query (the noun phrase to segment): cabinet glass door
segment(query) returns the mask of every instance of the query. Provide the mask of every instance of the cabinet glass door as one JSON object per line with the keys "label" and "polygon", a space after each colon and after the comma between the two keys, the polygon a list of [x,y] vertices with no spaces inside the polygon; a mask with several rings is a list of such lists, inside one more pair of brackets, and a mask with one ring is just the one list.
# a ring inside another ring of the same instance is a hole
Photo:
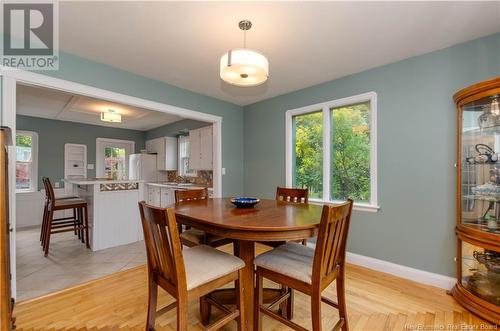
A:
{"label": "cabinet glass door", "polygon": [[500,96],[494,95],[466,104],[462,108],[462,162],[461,166],[462,172],[461,176],[462,210],[462,225],[485,232],[500,234],[499,222],[500,218],[500,107]]}
{"label": "cabinet glass door", "polygon": [[493,304],[500,306],[500,253],[472,245],[466,242],[462,242],[462,277],[461,281],[463,286],[475,295]]}

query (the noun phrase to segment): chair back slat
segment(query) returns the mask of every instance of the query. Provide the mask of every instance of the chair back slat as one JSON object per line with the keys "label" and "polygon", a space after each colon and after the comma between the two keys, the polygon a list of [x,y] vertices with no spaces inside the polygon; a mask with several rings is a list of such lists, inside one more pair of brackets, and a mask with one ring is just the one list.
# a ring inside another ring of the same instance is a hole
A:
{"label": "chair back slat", "polygon": [[151,274],[161,277],[170,283],[173,287],[186,288],[186,279],[184,263],[182,258],[181,245],[176,223],[175,214],[173,209],[164,209],[151,206],[142,201],[139,205],[144,234],[144,238],[147,252],[148,268]]}
{"label": "chair back slat", "polygon": [[208,191],[207,187],[202,189],[184,190],[175,190],[175,202],[177,203],[195,200],[201,200],[208,199]]}
{"label": "chair back slat", "polygon": [[295,203],[308,203],[308,189],[289,188],[277,187],[276,194],[276,200],[281,201]]}
{"label": "chair back slat", "polygon": [[323,208],[321,222],[316,247],[313,265],[313,279],[320,281],[339,270],[344,268],[346,248],[348,234],[352,211],[353,201],[349,199],[346,203],[336,206],[325,205]]}
{"label": "chair back slat", "polygon": [[46,197],[46,199],[49,204],[53,204],[53,203],[55,200],[55,195],[53,187],[49,178],[47,177],[43,177],[42,180],[44,186]]}

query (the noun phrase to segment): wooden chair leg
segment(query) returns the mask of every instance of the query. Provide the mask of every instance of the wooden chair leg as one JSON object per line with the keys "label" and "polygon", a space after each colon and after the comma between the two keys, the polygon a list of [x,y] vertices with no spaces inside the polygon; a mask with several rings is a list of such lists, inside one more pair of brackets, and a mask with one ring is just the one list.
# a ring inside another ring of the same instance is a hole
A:
{"label": "wooden chair leg", "polygon": [[294,290],[291,288],[289,288],[290,297],[287,300],[286,313],[286,317],[288,320],[292,320],[293,319],[294,305]]}
{"label": "wooden chair leg", "polygon": [[45,204],[44,207],[43,215],[42,220],[42,224],[40,234],[40,240],[42,247],[43,245],[43,241],[45,234],[46,222],[48,210],[47,204]]}
{"label": "wooden chair leg", "polygon": [[154,331],[155,329],[155,323],[157,303],[158,290],[158,286],[153,280],[151,275],[147,278],[149,278],[148,283],[148,308],[146,328],[147,331]]}
{"label": "wooden chair leg", "polygon": [[188,329],[188,308],[187,295],[183,298],[178,298],[177,303],[177,331],[187,331]]}
{"label": "wooden chair leg", "polygon": [[307,246],[307,239],[303,239],[302,241],[302,245]]}
{"label": "wooden chair leg", "polygon": [[78,220],[77,217],[76,212],[76,208],[73,208],[73,218],[75,222],[74,225],[74,234],[77,235]]}
{"label": "wooden chair leg", "polygon": [[347,311],[345,293],[345,277],[343,276],[339,276],[336,281],[337,296],[339,315],[340,318],[344,320],[344,323],[342,327],[342,331],[348,331],[348,326]]}
{"label": "wooden chair leg", "polygon": [[262,329],[262,316],[260,312],[260,308],[263,303],[263,278],[260,272],[258,270],[256,273],[256,281],[254,309],[254,330],[257,331],[261,331]]}
{"label": "wooden chair leg", "polygon": [[[287,309],[288,301],[286,300],[280,304],[278,310],[278,314],[282,316],[283,318],[287,318],[287,314],[288,308]],[[286,286],[280,284],[281,289],[280,290],[281,295],[283,295],[289,291],[289,288]]]}
{"label": "wooden chair leg", "polygon": [[85,242],[84,229],[83,231],[82,227],[84,224],[84,212],[83,208],[79,208],[80,217],[79,218],[80,236],[82,244],[83,243],[85,243]]}
{"label": "wooden chair leg", "polygon": [[208,326],[210,324],[211,308],[211,307],[210,303],[206,300],[206,296],[202,296],[199,300],[199,304],[201,319],[201,321],[204,326]]}
{"label": "wooden chair leg", "polygon": [[48,256],[50,241],[51,230],[52,226],[53,212],[54,211],[50,210],[48,212],[48,219],[46,229],[46,235],[44,249],[44,256],[46,257]]}
{"label": "wooden chair leg", "polygon": [[84,215],[84,225],[85,229],[86,245],[87,248],[90,248],[89,230],[88,215],[88,210],[87,206],[85,206],[83,207]]}
{"label": "wooden chair leg", "polygon": [[239,272],[239,276],[238,281],[235,282],[236,295],[237,305],[237,309],[239,310],[240,314],[238,318],[238,331],[242,331],[246,329],[245,328],[244,324],[246,319],[246,313],[244,305],[244,295],[243,288],[241,285],[240,279],[244,278],[242,269],[240,269]]}
{"label": "wooden chair leg", "polygon": [[76,235],[77,233],[78,239],[82,240],[81,239],[81,236],[82,234],[80,229],[79,228],[81,225],[81,218],[82,220],[81,214],[81,210],[80,208],[76,208],[75,210],[76,216],[75,221],[75,225],[77,228]]}
{"label": "wooden chair leg", "polygon": [[311,313],[312,327],[313,331],[320,331],[322,330],[321,309],[321,293],[313,293],[311,296]]}

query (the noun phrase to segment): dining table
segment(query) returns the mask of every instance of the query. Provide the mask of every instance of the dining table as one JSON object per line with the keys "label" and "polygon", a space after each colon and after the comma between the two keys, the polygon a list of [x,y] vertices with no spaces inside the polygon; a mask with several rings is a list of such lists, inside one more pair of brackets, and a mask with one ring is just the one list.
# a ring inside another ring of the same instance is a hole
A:
{"label": "dining table", "polygon": [[243,290],[244,330],[255,330],[254,319],[254,293],[255,283],[254,270],[255,242],[283,242],[293,240],[300,240],[316,236],[319,226],[323,206],[315,204],[303,204],[267,199],[261,199],[259,203],[251,208],[239,208],[232,204],[229,198],[212,198],[210,199],[196,200],[184,202],[175,206],[175,211],[177,222],[204,231],[209,234],[220,236],[234,240],[234,253],[245,262],[241,279]]}

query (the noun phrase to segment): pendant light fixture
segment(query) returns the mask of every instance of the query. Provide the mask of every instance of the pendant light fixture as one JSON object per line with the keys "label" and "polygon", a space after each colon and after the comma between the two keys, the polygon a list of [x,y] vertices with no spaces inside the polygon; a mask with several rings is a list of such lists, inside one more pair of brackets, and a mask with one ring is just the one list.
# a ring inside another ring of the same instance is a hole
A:
{"label": "pendant light fixture", "polygon": [[229,84],[244,87],[256,86],[263,83],[268,79],[269,73],[269,64],[267,58],[257,51],[246,48],[246,32],[252,27],[252,23],[246,19],[239,22],[239,27],[244,33],[244,39],[243,48],[232,49],[223,55],[220,60],[220,78]]}

